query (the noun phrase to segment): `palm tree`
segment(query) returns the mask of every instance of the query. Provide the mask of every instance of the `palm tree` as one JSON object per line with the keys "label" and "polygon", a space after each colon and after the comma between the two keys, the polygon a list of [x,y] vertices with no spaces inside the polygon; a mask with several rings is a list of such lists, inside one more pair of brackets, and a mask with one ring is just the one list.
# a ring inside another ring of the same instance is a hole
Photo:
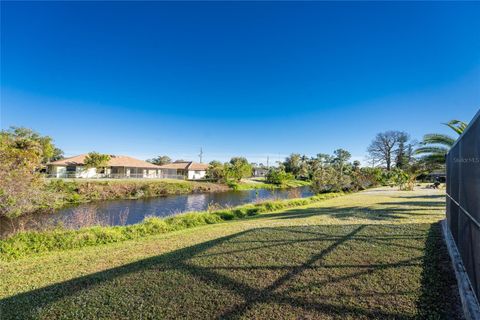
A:
{"label": "palm tree", "polygon": [[[426,134],[424,137],[420,148],[416,149],[415,153],[418,154],[424,155],[423,160],[428,163],[434,165],[441,165],[445,163],[445,157],[446,155],[457,139],[457,137],[452,137],[448,135],[442,134]],[[443,123],[457,133],[459,135],[461,135],[468,125],[464,122],[459,120],[452,120],[447,123]]]}

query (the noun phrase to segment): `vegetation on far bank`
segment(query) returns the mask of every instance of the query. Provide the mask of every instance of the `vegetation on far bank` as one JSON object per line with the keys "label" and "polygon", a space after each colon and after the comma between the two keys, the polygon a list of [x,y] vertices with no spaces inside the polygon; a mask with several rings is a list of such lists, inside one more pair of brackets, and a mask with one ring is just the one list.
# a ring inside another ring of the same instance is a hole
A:
{"label": "vegetation on far bank", "polygon": [[340,319],[461,319],[455,279],[437,222],[444,217],[444,194],[438,190],[423,189],[407,192],[389,188],[381,188],[347,195],[297,208],[290,208],[220,224],[211,224],[143,237],[128,241],[28,256],[17,260],[1,261],[0,308],[5,319],[36,319],[123,318],[128,319],[165,318],[202,319],[206,318],[267,319],[275,318]]}
{"label": "vegetation on far bank", "polygon": [[240,182],[236,183],[233,182],[228,185],[235,190],[243,190],[264,189],[268,189],[272,190],[277,189],[298,188],[299,187],[310,186],[312,182],[308,181],[298,180],[294,179],[286,181],[281,184],[267,183],[265,179],[259,178],[255,179],[249,179],[241,180]]}
{"label": "vegetation on far bank", "polygon": [[216,192],[229,190],[228,186],[221,184],[203,181],[201,182],[180,180],[160,179],[47,179],[40,176],[35,184],[37,193],[41,193],[43,196],[36,198],[27,206],[18,206],[18,199],[13,199],[10,203],[13,209],[5,211],[3,215],[9,218],[13,218],[22,215],[37,212],[50,212],[68,205],[93,201],[121,199],[135,199],[202,192]]}
{"label": "vegetation on far bank", "polygon": [[70,249],[135,239],[149,235],[165,233],[208,224],[213,224],[236,219],[240,219],[268,212],[307,205],[339,196],[342,193],[329,193],[301,199],[279,200],[266,201],[258,203],[212,211],[179,214],[165,219],[155,217],[147,218],[142,222],[134,225],[105,227],[100,226],[84,228],[77,230],[67,230],[60,228],[48,231],[30,231],[18,233],[4,240],[0,240],[0,260],[8,260],[23,257],[27,255],[55,250]]}
{"label": "vegetation on far bank", "polygon": [[[396,185],[405,190],[412,190],[418,178],[424,176],[431,170],[443,165],[443,156],[454,142],[455,138],[434,134],[426,135],[419,148],[407,133],[399,131],[389,131],[378,133],[367,150],[372,161],[372,167],[362,167],[358,160],[351,161],[351,153],[343,149],[334,150],[332,155],[320,153],[313,157],[293,153],[275,167],[269,167],[264,183],[245,183],[241,180],[251,177],[254,168],[265,170],[265,166],[249,163],[245,157],[234,157],[228,162],[211,161],[207,173],[207,179],[215,183],[206,183],[126,180],[116,181],[72,181],[54,180],[46,182],[40,173],[48,162],[62,157],[62,151],[54,145],[50,137],[41,135],[28,128],[14,128],[0,131],[0,215],[11,218],[38,211],[52,210],[70,203],[112,199],[132,199],[193,192],[226,190],[225,184],[237,190],[260,188],[270,189],[294,187],[309,184],[315,193],[363,190],[370,187],[381,185]],[[91,152],[87,158],[86,167],[103,167],[110,156]],[[466,123],[454,120],[446,124],[459,134],[465,129]],[[172,160],[167,156],[160,156],[149,161],[156,163],[166,163]],[[416,154],[423,154],[421,158],[415,157]]]}
{"label": "vegetation on far bank", "polygon": [[48,179],[46,182],[46,189],[54,193],[62,194],[60,206],[67,203],[87,202],[97,200],[128,199],[135,199],[162,196],[178,194],[185,194],[197,192],[211,192],[224,191],[228,190],[228,186],[215,183],[164,179],[111,179],[107,180],[103,179],[93,180],[71,179]]}

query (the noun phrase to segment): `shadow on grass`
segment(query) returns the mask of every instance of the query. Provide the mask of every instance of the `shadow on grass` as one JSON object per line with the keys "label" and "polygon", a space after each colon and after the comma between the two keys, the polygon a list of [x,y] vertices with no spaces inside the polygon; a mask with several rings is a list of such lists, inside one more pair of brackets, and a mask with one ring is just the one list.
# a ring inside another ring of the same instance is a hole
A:
{"label": "shadow on grass", "polygon": [[[400,319],[410,319],[436,311],[439,318],[445,317],[458,301],[451,292],[454,279],[442,269],[443,259],[436,259],[430,249],[442,246],[438,224],[408,224],[402,225],[361,225],[285,227],[253,229],[119,267],[34,290],[1,300],[2,319],[55,318],[188,318],[192,319],[289,318]],[[424,255],[425,247],[429,256]]]}
{"label": "shadow on grass", "polygon": [[[440,223],[436,223],[429,229],[426,241],[423,261],[422,280],[422,292],[417,304],[419,311],[419,317],[425,319],[452,319],[459,318],[464,319],[459,315],[463,314],[459,300],[457,284],[450,258],[441,233],[441,227]],[[441,297],[442,292],[450,292],[451,294],[445,297]],[[444,303],[438,303],[438,300],[444,298]]]}
{"label": "shadow on grass", "polygon": [[443,194],[435,194],[433,195],[421,195],[403,196],[398,196],[398,198],[411,199],[445,199],[446,196]]}
{"label": "shadow on grass", "polygon": [[[360,205],[358,206],[339,206],[319,207],[291,209],[277,213],[255,216],[251,219],[261,219],[266,217],[276,219],[291,219],[306,218],[314,216],[327,216],[338,219],[348,220],[352,219],[381,220],[397,220],[410,219],[413,217],[430,216],[433,214],[428,211],[433,211],[444,207],[446,203],[439,201],[394,201],[378,203],[373,206]],[[418,196],[419,199],[428,198],[429,196]],[[414,198],[417,196],[404,196]]]}
{"label": "shadow on grass", "polygon": [[406,208],[401,206],[400,202],[398,207],[386,207],[380,208],[361,206],[355,206],[337,207],[339,206],[294,209],[287,210],[280,213],[276,213],[265,215],[255,216],[251,218],[256,219],[268,218],[279,219],[291,219],[306,218],[314,216],[327,216],[338,219],[345,220],[355,219],[378,220],[397,220],[410,219],[414,216],[431,216],[433,213],[422,213],[422,211],[429,211],[433,208]]}
{"label": "shadow on grass", "polygon": [[397,202],[384,202],[378,203],[379,205],[396,206],[412,206],[422,208],[432,208],[444,207],[446,203],[439,201],[399,201]]}

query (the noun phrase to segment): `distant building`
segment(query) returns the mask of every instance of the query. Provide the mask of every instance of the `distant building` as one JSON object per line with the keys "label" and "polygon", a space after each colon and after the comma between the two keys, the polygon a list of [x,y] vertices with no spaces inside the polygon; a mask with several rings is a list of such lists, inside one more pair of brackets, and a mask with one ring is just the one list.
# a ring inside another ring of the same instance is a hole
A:
{"label": "distant building", "polygon": [[186,161],[178,161],[160,166],[161,172],[162,172],[162,176],[166,177],[173,176],[182,176],[186,179],[191,180],[196,180],[205,179],[207,169],[208,169],[209,164],[198,163]]}
{"label": "distant building", "polygon": [[264,167],[254,167],[253,170],[253,177],[264,177],[268,173],[268,169]]}
{"label": "distant building", "polygon": [[85,168],[84,163],[87,154],[80,155],[48,163],[47,168],[48,177],[57,178],[163,178],[178,179],[199,180],[205,178],[208,165],[194,162],[180,161],[167,164],[161,166],[127,156],[110,155],[110,159],[106,167],[99,171],[95,168]]}
{"label": "distant building", "polygon": [[107,166],[99,172],[98,172],[96,168],[85,168],[84,163],[87,154],[80,155],[60,160],[51,162],[47,164],[47,173],[49,177],[60,178],[162,178],[160,166],[141,160],[126,156],[110,155],[110,159]]}

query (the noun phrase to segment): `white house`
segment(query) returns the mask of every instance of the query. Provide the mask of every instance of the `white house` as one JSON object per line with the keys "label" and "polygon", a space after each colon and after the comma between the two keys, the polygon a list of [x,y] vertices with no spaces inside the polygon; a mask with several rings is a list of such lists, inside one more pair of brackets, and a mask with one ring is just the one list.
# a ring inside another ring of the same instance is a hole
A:
{"label": "white house", "polygon": [[167,178],[171,177],[175,177],[182,176],[186,179],[191,180],[197,180],[204,179],[206,175],[206,171],[209,165],[207,164],[191,162],[183,161],[178,161],[160,166],[161,172],[162,172],[162,176]]}
{"label": "white house", "polygon": [[264,167],[254,167],[253,170],[253,177],[265,177],[267,174],[269,169]]}
{"label": "white house", "polygon": [[126,156],[110,155],[107,167],[98,173],[96,168],[84,168],[84,161],[87,155],[87,154],[84,154],[48,163],[47,166],[47,172],[49,177],[64,178],[162,178],[161,173],[160,166],[141,160]]}

